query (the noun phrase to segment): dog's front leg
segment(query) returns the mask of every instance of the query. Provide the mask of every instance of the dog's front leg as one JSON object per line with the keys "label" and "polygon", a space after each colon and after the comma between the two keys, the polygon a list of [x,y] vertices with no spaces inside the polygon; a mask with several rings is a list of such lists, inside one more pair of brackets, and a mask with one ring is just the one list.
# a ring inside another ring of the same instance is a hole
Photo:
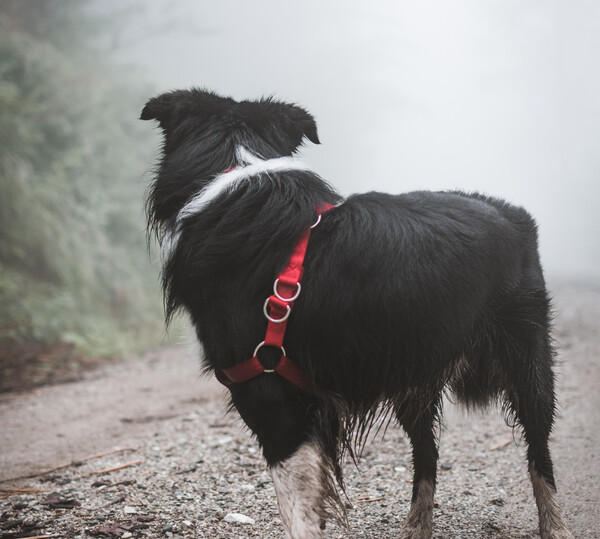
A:
{"label": "dog's front leg", "polygon": [[[323,537],[326,523],[330,521],[345,525],[344,509],[337,490],[333,474],[335,456],[323,448],[329,445],[323,441],[328,436],[318,430],[327,427],[328,421],[318,416],[323,412],[312,394],[296,388],[276,375],[266,375],[232,387],[231,391],[233,403],[248,426],[256,435],[271,473],[284,528],[289,539],[319,539]],[[331,431],[336,432],[335,424],[331,424]]]}
{"label": "dog's front leg", "polygon": [[327,516],[326,506],[328,500],[332,495],[337,497],[332,485],[329,469],[325,461],[321,450],[310,442],[305,442],[287,459],[270,467],[280,512],[287,536],[291,539],[315,539],[323,537]]}

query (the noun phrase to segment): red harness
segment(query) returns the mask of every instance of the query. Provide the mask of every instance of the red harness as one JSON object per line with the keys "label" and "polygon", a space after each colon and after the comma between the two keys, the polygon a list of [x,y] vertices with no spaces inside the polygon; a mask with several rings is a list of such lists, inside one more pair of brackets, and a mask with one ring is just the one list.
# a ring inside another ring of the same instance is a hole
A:
{"label": "red harness", "polygon": [[[268,321],[265,339],[257,345],[251,358],[232,367],[214,371],[219,382],[228,387],[235,383],[240,383],[251,379],[264,373],[276,373],[298,387],[305,390],[315,390],[315,385],[305,372],[287,357],[283,344],[288,319],[294,303],[301,291],[301,282],[304,269],[303,264],[312,228],[319,224],[322,214],[334,207],[329,204],[324,204],[316,209],[318,217],[315,224],[303,231],[295,246],[287,265],[274,282],[273,293],[266,300],[263,307],[263,313]],[[256,355],[262,346],[273,346],[281,349],[282,355],[276,366],[272,369],[265,369]]]}

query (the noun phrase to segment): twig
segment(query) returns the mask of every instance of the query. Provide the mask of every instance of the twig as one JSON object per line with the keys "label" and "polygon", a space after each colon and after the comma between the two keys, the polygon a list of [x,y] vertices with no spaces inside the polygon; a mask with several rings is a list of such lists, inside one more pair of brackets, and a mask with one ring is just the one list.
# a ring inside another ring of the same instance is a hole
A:
{"label": "twig", "polygon": [[38,535],[34,536],[30,536],[24,537],[21,539],[44,539],[48,538],[57,537],[56,535]]}
{"label": "twig", "polygon": [[42,490],[34,488],[26,487],[22,488],[14,487],[8,487],[6,488],[0,488],[0,492],[4,493],[13,494],[33,494],[47,492],[47,490]]}
{"label": "twig", "polygon": [[119,448],[98,454],[87,457],[78,461],[74,461],[74,463],[89,461],[90,460],[99,458],[113,454],[118,452],[129,451],[136,451],[136,448],[132,448],[127,447],[123,448]]}
{"label": "twig", "polygon": [[35,388],[30,390],[26,393],[15,393],[3,395],[0,395],[0,402],[9,402],[20,399],[28,399],[41,393],[41,388]]}
{"label": "twig", "polygon": [[85,457],[81,459],[75,459],[68,463],[36,473],[4,479],[0,479],[0,484],[3,483],[26,479],[34,478],[42,476],[73,466],[77,466],[87,461],[99,458],[123,451],[135,451],[135,448],[120,448],[112,450],[106,452]]}
{"label": "twig", "polygon": [[377,501],[381,500],[385,498],[385,496],[382,496],[373,498],[364,497],[357,499],[355,503],[364,503]]}
{"label": "twig", "polygon": [[134,461],[117,466],[109,468],[94,472],[92,472],[85,474],[85,476],[96,475],[100,475],[123,469],[132,466],[140,464],[143,460],[138,460]]}
{"label": "twig", "polygon": [[496,450],[501,449],[507,446],[512,442],[512,438],[504,440],[503,440],[494,445],[495,446],[490,447],[490,450]]}
{"label": "twig", "polygon": [[47,490],[41,490],[33,488],[5,488],[0,490],[0,499],[5,499],[11,496],[17,495],[34,494],[48,492]]}

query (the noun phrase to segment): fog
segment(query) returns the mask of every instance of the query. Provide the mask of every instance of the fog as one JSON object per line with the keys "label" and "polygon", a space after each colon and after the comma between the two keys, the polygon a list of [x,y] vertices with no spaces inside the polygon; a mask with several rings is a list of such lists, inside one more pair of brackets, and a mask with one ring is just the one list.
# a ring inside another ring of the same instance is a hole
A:
{"label": "fog", "polygon": [[[322,145],[304,148],[303,159],[344,194],[368,190],[383,190],[396,193],[418,189],[457,189],[484,192],[526,207],[538,219],[543,263],[550,274],[600,274],[600,215],[596,208],[600,192],[600,3],[593,1],[528,0],[388,1],[306,1],[290,3],[267,0],[178,1],[155,0],[151,3],[133,3],[120,32],[112,37],[110,46],[126,62],[145,67],[160,91],[198,85],[241,100],[268,95],[301,104],[315,116]],[[123,2],[102,2],[101,10],[122,10]]]}

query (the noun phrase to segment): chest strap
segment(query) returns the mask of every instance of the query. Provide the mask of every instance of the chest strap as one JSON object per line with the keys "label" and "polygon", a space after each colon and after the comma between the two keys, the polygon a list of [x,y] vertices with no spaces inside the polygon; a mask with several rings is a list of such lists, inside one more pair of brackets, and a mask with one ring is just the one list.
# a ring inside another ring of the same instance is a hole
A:
{"label": "chest strap", "polygon": [[[316,389],[313,382],[300,367],[287,357],[283,344],[288,319],[292,310],[294,302],[298,297],[301,291],[301,283],[304,269],[303,264],[310,236],[311,230],[319,224],[322,214],[334,207],[329,204],[323,204],[317,208],[317,220],[312,226],[304,230],[295,245],[287,265],[275,280],[273,288],[273,294],[268,297],[263,306],[263,313],[268,321],[265,339],[257,345],[251,358],[230,368],[216,370],[215,375],[222,384],[229,387],[233,384],[243,382],[265,373],[275,373],[302,389],[311,391]],[[282,354],[276,366],[272,369],[265,369],[257,355],[262,346],[271,346],[281,348]]]}

